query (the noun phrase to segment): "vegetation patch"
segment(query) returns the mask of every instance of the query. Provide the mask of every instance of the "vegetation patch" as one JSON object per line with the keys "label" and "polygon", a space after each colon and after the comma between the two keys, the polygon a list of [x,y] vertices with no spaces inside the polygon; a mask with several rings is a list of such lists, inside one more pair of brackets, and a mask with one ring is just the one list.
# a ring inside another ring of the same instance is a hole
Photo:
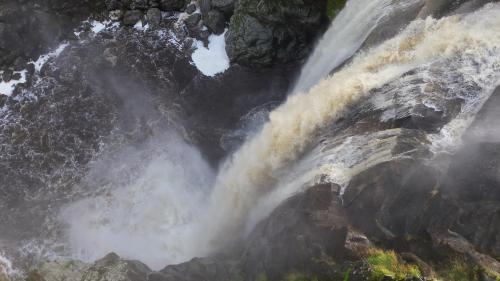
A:
{"label": "vegetation patch", "polygon": [[331,21],[332,20],[333,20],[340,11],[345,6],[346,0],[328,0],[327,5],[327,14]]}
{"label": "vegetation patch", "polygon": [[453,260],[446,266],[437,273],[443,280],[448,281],[479,281],[478,271],[478,267],[471,267],[467,264],[465,260],[460,258],[458,258]]}
{"label": "vegetation patch", "polygon": [[371,250],[366,258],[366,262],[367,262],[370,268],[370,272],[369,281],[378,281],[387,280],[387,278],[397,281],[405,280],[407,278],[412,277],[421,278],[421,273],[418,266],[412,264],[408,264],[401,260],[398,256],[394,251]]}

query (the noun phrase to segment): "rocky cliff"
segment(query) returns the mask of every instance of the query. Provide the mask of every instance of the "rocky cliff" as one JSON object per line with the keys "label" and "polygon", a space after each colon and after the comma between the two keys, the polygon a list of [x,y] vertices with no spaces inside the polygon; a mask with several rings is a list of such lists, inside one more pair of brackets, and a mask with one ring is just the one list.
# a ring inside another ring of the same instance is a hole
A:
{"label": "rocky cliff", "polygon": [[[173,220],[168,214],[180,201],[185,206],[193,198],[156,202],[164,193],[149,193],[165,169],[148,169],[148,163],[166,147],[180,141],[158,142],[166,132],[173,132],[192,146],[196,146],[212,170],[224,168],[225,160],[255,134],[268,119],[278,120],[281,115],[268,114],[285,101],[303,60],[344,1],[218,0],[110,0],[102,1],[7,1],[0,3],[0,67],[6,83],[14,73],[26,68],[26,82],[18,84],[11,96],[0,96],[0,214],[0,254],[9,254],[18,272],[11,272],[10,265],[0,259],[0,280],[57,281],[135,281],[312,280],[376,281],[429,280],[458,281],[500,281],[500,202],[499,161],[500,141],[496,127],[500,103],[500,90],[491,82],[498,71],[494,50],[484,43],[478,60],[471,48],[441,59],[438,54],[459,48],[443,48],[461,34],[424,35],[451,26],[489,1],[413,1],[409,8],[381,20],[361,48],[361,55],[400,32],[412,20],[430,15],[441,17],[457,14],[448,21],[419,21],[396,46],[388,53],[362,69],[373,75],[392,63],[400,65],[421,57],[407,54],[421,43],[446,38],[437,51],[424,52],[436,56],[368,90],[366,95],[351,103],[332,121],[317,129],[295,159],[290,154],[279,178],[265,179],[282,190],[259,186],[268,197],[258,200],[249,216],[257,220],[247,224],[244,235],[226,238],[224,246],[182,263],[165,264],[155,269],[129,256],[111,253],[97,260],[78,261],[75,256],[95,249],[84,249],[75,253],[67,226],[72,225],[69,206],[97,198],[80,211],[90,211],[90,226],[97,228],[116,225],[108,216],[119,199],[126,197],[120,226],[149,238],[147,231],[161,229],[159,237],[170,235],[164,225],[172,225],[178,217],[184,227],[191,217],[175,214]],[[213,77],[205,76],[192,64],[193,43],[200,40],[208,45],[210,37],[225,36],[226,50],[232,64],[228,70]],[[28,62],[64,41],[64,49],[39,66]],[[187,247],[183,236],[166,251],[161,243],[153,254],[142,248],[142,257]],[[294,137],[318,117],[299,114],[301,123],[294,127]],[[303,181],[300,176],[305,164],[321,174],[312,181]],[[132,193],[121,196],[115,192],[130,185],[137,178],[141,179]],[[138,217],[136,205],[155,207]],[[195,236],[208,236],[209,225],[196,231]],[[451,150],[442,149],[461,130]],[[94,20],[105,20],[103,28],[96,31]],[[338,68],[343,71],[356,61],[356,57]],[[291,192],[285,183],[301,183]],[[155,218],[161,217],[145,227],[142,220]],[[309,105],[319,109],[326,99]],[[173,158],[189,158],[184,150]],[[121,229],[111,228],[105,233],[121,233]],[[357,78],[353,75],[345,75],[344,80]],[[324,169],[324,162],[336,164]],[[481,20],[472,17],[471,25]],[[253,196],[249,190],[242,198]],[[273,166],[262,162],[269,171]]]}

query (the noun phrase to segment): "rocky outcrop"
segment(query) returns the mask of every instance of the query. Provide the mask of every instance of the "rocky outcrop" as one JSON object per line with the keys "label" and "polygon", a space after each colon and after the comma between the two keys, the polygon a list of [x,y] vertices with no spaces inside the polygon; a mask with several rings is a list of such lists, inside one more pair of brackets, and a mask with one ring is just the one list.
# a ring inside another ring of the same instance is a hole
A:
{"label": "rocky outcrop", "polygon": [[231,18],[228,31],[226,35],[226,49],[231,61],[244,65],[256,67],[268,66],[277,63],[284,63],[299,60],[306,56],[312,43],[321,30],[328,22],[326,10],[327,1],[278,1],[266,0],[262,1],[248,0],[237,1],[234,14]]}
{"label": "rocky outcrop", "polygon": [[91,264],[87,264],[77,261],[72,260],[60,262],[56,261],[47,262],[30,271],[26,280],[35,281],[119,281],[143,281],[148,279],[148,275],[152,272],[148,267],[140,262],[136,261],[122,259],[114,253],[110,253],[101,259]]}
{"label": "rocky outcrop", "polygon": [[72,29],[83,20],[90,16],[91,13],[102,11],[103,5],[102,0],[82,1],[45,0],[27,1],[19,1],[9,0],[0,2],[0,70],[6,69],[9,66],[13,66],[17,70],[25,69],[27,60],[36,59],[40,54],[64,39],[71,35]]}

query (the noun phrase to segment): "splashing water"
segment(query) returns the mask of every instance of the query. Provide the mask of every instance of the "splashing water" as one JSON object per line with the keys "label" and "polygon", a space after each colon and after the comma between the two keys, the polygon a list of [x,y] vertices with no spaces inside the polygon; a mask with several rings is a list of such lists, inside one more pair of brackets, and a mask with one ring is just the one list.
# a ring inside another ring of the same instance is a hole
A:
{"label": "splashing water", "polygon": [[388,16],[395,11],[411,5],[415,2],[420,2],[415,0],[405,1],[377,0],[350,0],[334,20],[329,28],[322,38],[304,66],[293,90],[292,93],[305,93],[322,79],[326,77],[330,72],[350,58],[360,47],[366,39],[384,17]]}
{"label": "splashing water", "polygon": [[[465,57],[473,57],[475,61],[489,61],[489,67],[499,67],[498,55],[500,44],[500,19],[496,16],[500,11],[500,4],[491,4],[475,13],[462,16],[453,16],[438,20],[430,18],[415,21],[411,24],[396,37],[365,53],[359,54],[350,65],[313,87],[307,95],[293,95],[285,103],[270,114],[270,120],[263,128],[261,133],[243,145],[222,168],[216,180],[216,184],[212,196],[212,206],[208,214],[211,222],[203,227],[212,240],[210,246],[216,247],[230,237],[238,237],[251,209],[255,206],[258,200],[273,190],[279,180],[283,178],[287,169],[306,149],[313,139],[316,131],[342,117],[348,108],[376,89],[407,72],[440,60],[453,59],[460,61]],[[497,77],[491,76],[488,83],[496,83]]]}
{"label": "splashing water", "polygon": [[71,204],[62,210],[61,219],[69,225],[68,235],[71,257],[90,262],[102,257],[112,251],[124,257],[138,259],[155,269],[160,269],[167,264],[183,262],[194,255],[189,243],[195,234],[191,226],[204,208],[208,190],[213,180],[212,171],[195,148],[188,145],[172,131],[164,136],[156,139],[139,148],[125,148],[119,155],[103,159],[93,164],[93,169],[88,176],[92,178],[90,185],[97,185],[101,190],[97,194]]}
{"label": "splashing water", "polygon": [[[389,157],[367,157],[363,150],[348,156],[342,153],[375,143],[371,148],[374,154],[379,153],[383,140],[397,136],[398,130],[344,139],[341,144],[330,149],[311,147],[318,131],[343,117],[349,108],[381,87],[399,79],[411,69],[424,77],[434,64],[451,62],[462,67],[445,71],[461,71],[468,79],[477,83],[486,94],[497,83],[500,61],[500,4],[489,4],[484,8],[472,14],[452,16],[438,20],[430,18],[414,21],[397,36],[372,49],[358,54],[348,66],[317,84],[316,78],[305,79],[314,85],[306,95],[291,95],[283,105],[271,112],[269,120],[260,132],[247,141],[221,168],[215,180],[206,164],[200,165],[194,163],[204,163],[200,156],[185,144],[170,145],[145,163],[143,168],[131,174],[131,180],[116,188],[105,188],[105,192],[68,206],[62,213],[63,219],[70,224],[69,237],[75,256],[89,261],[114,250],[125,257],[139,259],[155,268],[189,259],[194,256],[203,256],[218,249],[227,242],[242,236],[250,218],[250,226],[267,215],[275,206],[320,173],[326,172],[339,183],[348,182],[352,167],[360,169]],[[321,57],[323,61],[338,61],[326,67],[321,61],[311,73],[328,73],[339,60],[338,54],[330,60],[330,53],[338,49],[326,47],[334,37],[325,38],[318,48],[329,52]],[[208,191],[195,188],[214,186],[210,197]],[[360,40],[367,35],[363,33],[355,37]],[[480,67],[475,66],[468,62],[480,62]],[[381,5],[387,5],[386,1],[377,1]],[[304,161],[297,161],[304,156]]]}

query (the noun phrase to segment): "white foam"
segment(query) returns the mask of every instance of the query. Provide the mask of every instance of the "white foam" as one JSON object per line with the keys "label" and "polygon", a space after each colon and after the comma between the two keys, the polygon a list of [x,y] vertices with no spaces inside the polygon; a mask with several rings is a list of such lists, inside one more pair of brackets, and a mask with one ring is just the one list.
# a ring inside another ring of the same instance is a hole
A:
{"label": "white foam", "polygon": [[143,25],[143,22],[142,21],[138,21],[134,26],[134,30],[135,29],[139,31],[145,31],[149,29],[149,24]]}
{"label": "white foam", "polygon": [[0,278],[3,274],[4,275],[10,276],[18,273],[18,271],[14,269],[11,261],[0,252]]}
{"label": "white foam", "polygon": [[91,23],[90,21],[91,27],[91,29],[93,33],[98,33],[104,30],[105,29],[107,24],[109,24],[109,21],[102,22],[94,20]]}
{"label": "white foam", "polygon": [[196,49],[192,55],[192,60],[197,68],[206,76],[215,76],[215,75],[223,72],[229,68],[230,62],[227,54],[225,48],[225,32],[220,35],[210,35],[209,40],[208,48],[204,48],[203,42],[199,41],[195,42]]}
{"label": "white foam", "polygon": [[44,55],[42,55],[34,62],[30,62],[33,63],[35,65],[35,69],[38,73],[40,71],[42,67],[49,59],[53,58],[57,58],[65,49],[70,44],[65,42],[65,43],[60,44],[56,49]]}
{"label": "white foam", "polygon": [[[500,19],[497,15],[500,11],[500,4],[491,4],[475,13],[462,16],[452,16],[439,20],[429,18],[425,20],[417,20],[411,24],[396,37],[365,53],[358,55],[352,63],[315,86],[305,95],[291,95],[285,103],[270,114],[270,120],[258,135],[245,143],[224,165],[218,175],[213,194],[212,204],[205,227],[208,239],[223,241],[239,235],[248,217],[248,213],[254,208],[259,200],[274,190],[289,168],[304,152],[315,138],[316,131],[334,122],[345,115],[345,110],[363,98],[371,95],[372,91],[400,77],[405,73],[436,61],[454,60],[458,61],[469,60],[476,63],[488,58],[499,58],[498,52],[500,45]],[[494,76],[489,79],[496,81],[499,62],[496,60],[484,68],[493,67]]]}
{"label": "white foam", "polygon": [[[23,70],[21,71],[17,71],[13,73],[16,74],[20,74],[21,78],[18,80],[11,80],[8,82],[4,82],[4,81],[0,82],[0,94],[11,96],[16,86],[21,83],[25,83],[26,82],[26,78],[27,70]],[[1,81],[1,77],[3,74],[3,72],[0,72],[0,81]]]}
{"label": "white foam", "polygon": [[[68,235],[73,258],[91,262],[110,252],[115,252],[125,258],[139,259],[154,269],[160,269],[167,264],[183,262],[193,257],[195,250],[191,242],[199,233],[194,233],[192,226],[197,224],[196,220],[200,217],[199,213],[206,207],[204,202],[213,178],[212,171],[195,148],[188,145],[181,139],[170,133],[170,135],[157,141],[152,142],[140,149],[130,148],[125,150],[121,156],[95,163],[89,177],[103,185],[101,194],[71,204],[61,212],[61,217],[69,226]],[[108,169],[103,175],[103,169],[115,164],[114,169]],[[121,181],[124,183],[114,186],[105,182],[116,183]],[[127,177],[131,179],[122,180]]]}

